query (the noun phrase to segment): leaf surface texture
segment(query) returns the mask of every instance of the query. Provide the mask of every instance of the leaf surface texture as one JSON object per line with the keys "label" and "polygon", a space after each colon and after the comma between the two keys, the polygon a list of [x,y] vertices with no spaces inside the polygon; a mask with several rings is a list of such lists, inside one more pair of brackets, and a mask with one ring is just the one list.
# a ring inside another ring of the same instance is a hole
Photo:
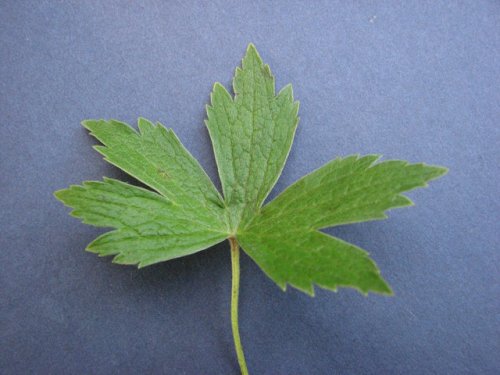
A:
{"label": "leaf surface texture", "polygon": [[86,120],[82,125],[103,144],[95,147],[106,160],[146,185],[150,190],[107,178],[102,181],[90,181],[56,192],[56,197],[73,209],[72,215],[91,225],[114,228],[89,244],[88,250],[103,256],[113,255],[116,263],[144,266],[195,253],[230,237],[236,238],[246,253],[283,289],[290,285],[310,294],[314,294],[314,284],[333,291],[340,287],[352,287],[363,293],[374,292],[390,295],[391,290],[367,252],[354,245],[319,231],[327,227],[386,218],[386,210],[413,204],[403,193],[425,185],[447,172],[445,168],[396,160],[378,162],[378,155],[355,155],[335,159],[300,179],[262,208],[263,203],[279,177],[289,154],[298,122],[298,102],[294,101],[292,89],[288,84],[276,94],[275,79],[253,45],[249,45],[241,66],[235,72],[232,95],[219,83],[215,83],[207,111],[206,125],[211,138],[223,191],[221,196],[200,165],[181,143],[172,130],[140,118],[137,130],[122,122],[114,120]]}

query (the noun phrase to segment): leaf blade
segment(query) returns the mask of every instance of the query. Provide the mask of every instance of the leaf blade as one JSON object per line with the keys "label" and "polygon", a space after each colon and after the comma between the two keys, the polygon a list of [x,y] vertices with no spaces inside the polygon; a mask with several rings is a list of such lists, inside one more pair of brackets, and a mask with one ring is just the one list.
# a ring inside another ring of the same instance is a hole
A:
{"label": "leaf blade", "polygon": [[288,284],[310,295],[314,295],[314,284],[329,290],[335,291],[340,287],[352,287],[365,294],[369,292],[391,295],[392,291],[381,275],[376,265],[369,257],[367,252],[353,245],[325,233],[304,229],[304,228],[292,231],[274,227],[275,231],[269,231],[266,223],[258,224],[252,227],[251,231],[238,234],[238,240],[244,250],[259,266],[265,273],[284,290]]}
{"label": "leaf blade", "polygon": [[365,251],[353,245],[318,231],[322,228],[337,225],[386,218],[385,210],[411,205],[411,201],[401,193],[419,187],[426,186],[427,182],[446,173],[446,169],[422,164],[410,164],[404,161],[387,161],[375,164],[379,155],[368,155],[363,157],[353,155],[345,158],[338,158],[298,180],[267,205],[244,227],[238,231],[238,238],[247,254],[283,289],[287,283],[309,294],[313,294],[315,284],[327,289],[335,290],[339,287],[352,287],[365,294],[370,291],[382,294],[392,294],[391,289],[381,276],[376,264],[370,259]]}
{"label": "leaf blade", "polygon": [[399,160],[393,160],[376,163],[379,155],[369,155],[361,157],[357,155],[352,155],[347,157],[335,159],[309,174],[303,177],[290,186],[271,202],[264,207],[261,212],[264,221],[272,222],[284,218],[291,218],[291,226],[300,226],[318,229],[340,225],[386,218],[386,210],[406,206],[414,204],[403,193],[419,187],[425,187],[429,181],[439,178],[447,172],[445,168],[427,165],[422,163],[413,164]]}
{"label": "leaf blade", "polygon": [[194,215],[205,215],[213,220],[220,221],[223,216],[223,201],[217,190],[198,162],[185,148],[172,130],[166,128],[160,124],[154,124],[141,117],[138,121],[139,131],[135,130],[127,124],[114,120],[87,120],[82,122],[83,126],[88,129],[93,136],[103,143],[103,146],[96,146],[97,151],[103,155],[106,160],[155,190],[173,202],[183,206]]}
{"label": "leaf blade", "polygon": [[210,134],[218,167],[226,204],[229,208],[230,225],[235,230],[240,222],[246,221],[258,210],[280,175],[289,152],[298,122],[298,103],[294,102],[291,86],[287,86],[275,96],[275,82],[268,65],[264,65],[255,47],[251,43],[243,59],[241,68],[237,68],[233,83],[235,97],[233,98],[221,84],[215,84],[211,97],[211,105],[207,106],[207,119],[206,124]]}
{"label": "leaf blade", "polygon": [[203,250],[227,238],[227,232],[217,223],[206,221],[200,216],[194,217],[182,207],[154,192],[113,179],[105,178],[104,181],[90,181],[55,192],[55,197],[73,209],[72,215],[81,219],[84,223],[100,227],[115,228],[115,230],[101,235],[86,248],[102,256],[115,255],[115,262],[123,264],[136,264],[144,266],[187,255]]}

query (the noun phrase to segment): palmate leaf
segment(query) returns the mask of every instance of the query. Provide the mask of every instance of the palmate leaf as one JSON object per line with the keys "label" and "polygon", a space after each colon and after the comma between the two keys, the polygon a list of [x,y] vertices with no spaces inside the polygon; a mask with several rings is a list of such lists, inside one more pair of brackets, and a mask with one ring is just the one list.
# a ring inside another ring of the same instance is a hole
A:
{"label": "palmate leaf", "polygon": [[229,216],[231,229],[236,233],[240,223],[251,218],[259,209],[280,175],[290,150],[298,120],[298,102],[294,102],[291,85],[286,86],[275,96],[275,82],[268,65],[264,65],[254,46],[250,45],[242,62],[242,68],[237,68],[233,82],[235,97],[231,96],[221,84],[215,83],[211,98],[211,105],[207,107],[208,118],[206,122],[211,137]]}
{"label": "palmate leaf", "polygon": [[86,248],[101,255],[115,255],[114,262],[124,264],[138,264],[140,267],[191,254],[209,247],[227,238],[228,229],[226,225],[223,200],[199,164],[182,145],[173,132],[158,124],[154,125],[145,119],[139,119],[139,132],[119,121],[84,121],[83,126],[105,145],[95,147],[108,161],[154,189],[157,193],[107,178],[102,182],[87,182],[80,186],[73,186],[55,193],[57,198],[74,209],[72,215],[81,218],[85,223],[97,226],[116,228],[116,230],[102,235]]}
{"label": "palmate leaf", "polygon": [[110,179],[99,182],[88,182],[56,192],[56,197],[73,209],[73,215],[92,225],[114,228],[91,243],[88,249],[101,255],[115,255],[114,262],[144,266],[200,251],[228,238],[239,243],[247,254],[283,289],[289,284],[312,295],[315,285],[332,290],[342,287],[353,287],[364,293],[371,292],[390,294],[390,289],[366,251],[344,241],[318,231],[325,227],[385,218],[385,210],[411,205],[411,201],[400,193],[420,187],[445,173],[446,168],[396,161],[377,162],[379,157],[374,155],[338,158],[299,180],[265,206],[261,206],[280,175],[289,152],[298,122],[298,103],[294,101],[291,86],[287,86],[277,93],[269,66],[264,65],[254,46],[249,45],[241,68],[237,68],[233,83],[234,97],[219,83],[214,85],[206,123],[212,142],[223,190],[222,198],[199,164],[182,145],[172,130],[139,118],[139,132],[119,121],[89,120],[82,123],[104,145],[95,147],[108,161],[150,187],[151,191]]}
{"label": "palmate leaf", "polygon": [[104,227],[113,227],[117,230],[105,233],[88,245],[87,249],[103,256],[110,255],[115,255],[114,262],[121,264],[138,264],[140,267],[190,254],[213,245],[227,238],[222,226],[223,222],[214,221],[192,215],[186,208],[151,191],[124,183],[113,179],[105,178],[103,182],[89,181],[80,186],[74,186],[56,193],[57,197],[68,205],[75,208],[71,215],[81,218],[84,223]]}
{"label": "palmate leaf", "polygon": [[411,201],[400,193],[426,185],[427,181],[434,179],[445,173],[447,169],[420,164],[409,164],[403,161],[389,161],[373,164],[380,157],[373,155],[361,157],[355,155],[342,159],[336,159],[294,183],[275,199],[267,205],[243,228],[239,231],[238,239],[242,247],[270,277],[285,290],[286,283],[313,295],[313,283],[325,288],[334,290],[339,286],[351,286],[365,293],[372,291],[391,295],[391,290],[380,276],[378,270],[366,252],[353,245],[318,231],[321,228],[344,224],[386,218],[385,210],[411,205]]}

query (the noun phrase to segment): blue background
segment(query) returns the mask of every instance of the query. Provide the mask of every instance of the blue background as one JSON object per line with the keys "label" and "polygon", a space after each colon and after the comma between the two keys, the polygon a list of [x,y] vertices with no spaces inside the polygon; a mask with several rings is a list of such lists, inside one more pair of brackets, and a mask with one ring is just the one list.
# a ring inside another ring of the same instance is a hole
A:
{"label": "blue background", "polygon": [[496,374],[500,373],[499,236],[500,3],[496,1],[319,2],[251,1],[243,3],[220,1],[119,2],[107,1],[2,1],[0,8],[1,65],[0,130],[0,373],[5,374],[120,374],[153,373],[178,374],[234,374],[238,372],[229,324],[230,258],[227,243],[188,257],[142,269],[119,266],[82,250],[103,230],[80,224],[52,195],[53,191],[81,181],[106,176],[131,180],[106,162],[91,148],[95,142],[78,123],[86,118],[116,118],[134,124],[139,115],[171,126],[220,187],[209,138],[203,122],[212,85],[217,80],[228,86],[248,43],[253,41],[275,74],[278,88],[291,82],[300,105],[301,120],[290,157],[271,198],[296,179],[338,155],[373,153],[448,166],[451,173],[427,188],[410,193],[417,207],[392,211],[388,220],[335,228],[327,231],[369,250],[397,295],[393,298],[371,295],[366,298],[349,289],[333,293],[319,289],[314,299],[292,289],[283,294],[247,256],[243,256],[240,316],[242,339],[252,374]]}

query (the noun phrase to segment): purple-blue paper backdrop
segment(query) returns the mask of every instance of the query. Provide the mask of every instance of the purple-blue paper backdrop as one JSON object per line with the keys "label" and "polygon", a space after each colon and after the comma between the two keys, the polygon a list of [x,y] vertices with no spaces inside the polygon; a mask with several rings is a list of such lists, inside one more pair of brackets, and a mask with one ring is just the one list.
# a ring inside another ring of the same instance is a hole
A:
{"label": "purple-blue paper backdrop", "polygon": [[53,191],[81,181],[109,176],[132,180],[104,161],[91,147],[95,142],[78,123],[86,118],[116,118],[133,124],[140,115],[172,127],[219,187],[209,136],[202,122],[212,85],[217,80],[228,86],[248,43],[253,41],[275,75],[278,88],[291,82],[300,105],[300,124],[289,160],[271,198],[297,179],[338,155],[380,153],[387,157],[445,165],[451,172],[429,188],[410,193],[417,207],[392,211],[388,220],[335,228],[327,231],[369,250],[396,293],[394,298],[371,295],[367,298],[349,289],[333,293],[318,289],[315,299],[292,289],[284,293],[247,257],[243,255],[240,316],[242,339],[252,374],[500,374],[499,237],[500,3],[496,1],[404,1],[382,2],[306,1],[105,1],[1,1],[0,11],[0,374],[234,374],[238,373],[229,322],[230,260],[227,243],[188,257],[142,269],[119,266],[82,250],[103,230],[80,224],[52,195]]}

